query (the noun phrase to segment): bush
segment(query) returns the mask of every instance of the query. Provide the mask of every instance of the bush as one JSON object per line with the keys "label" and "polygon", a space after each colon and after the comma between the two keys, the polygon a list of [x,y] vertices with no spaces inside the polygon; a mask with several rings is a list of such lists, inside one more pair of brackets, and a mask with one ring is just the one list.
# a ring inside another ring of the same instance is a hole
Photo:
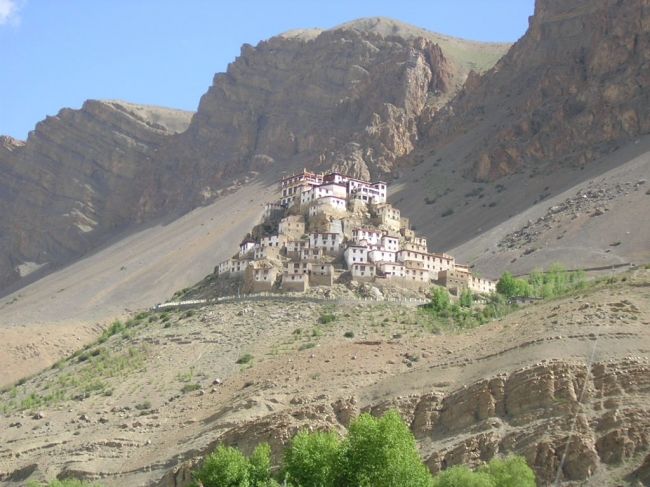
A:
{"label": "bush", "polygon": [[348,331],[344,333],[344,337],[347,338],[354,338],[355,335],[353,331]]}
{"label": "bush", "polygon": [[249,459],[237,449],[232,447],[220,446],[206,458],[201,467],[194,475],[195,482],[194,486],[201,485],[205,487],[267,487],[280,485],[271,479],[270,470],[270,447],[266,444],[259,444]]}
{"label": "bush", "polygon": [[446,310],[450,307],[451,303],[450,297],[447,289],[440,287],[436,287],[433,292],[433,295],[431,301],[428,306],[436,313],[439,313]]}
{"label": "bush", "polygon": [[332,322],[335,321],[336,317],[333,313],[323,313],[325,314],[321,314],[318,320],[320,324],[327,324]]}
{"label": "bush", "polygon": [[473,295],[471,291],[467,289],[463,291],[462,292],[459,299],[460,306],[467,308],[471,308],[473,305]]}
{"label": "bush", "polygon": [[309,433],[302,431],[295,436],[285,454],[284,460],[285,466],[285,478],[290,481],[302,486],[334,487],[338,472],[338,466],[340,459],[340,448],[341,440],[335,432],[321,432]]}
{"label": "bush", "polygon": [[200,389],[201,388],[200,384],[196,383],[191,383],[193,384],[186,384],[181,388],[181,392],[184,393],[192,392]]}
{"label": "bush", "polygon": [[454,466],[447,469],[435,477],[433,481],[433,487],[497,487],[492,478],[487,473],[474,472],[465,466]]}
{"label": "bush", "polygon": [[238,358],[239,359],[235,362],[238,364],[246,364],[252,361],[254,357],[253,356],[252,354],[248,353],[247,353]]}
{"label": "bush", "polygon": [[524,458],[519,456],[512,456],[504,460],[496,458],[492,460],[484,467],[480,469],[480,472],[484,472],[493,478],[497,487],[535,487],[536,485],[534,472],[527,464]]}

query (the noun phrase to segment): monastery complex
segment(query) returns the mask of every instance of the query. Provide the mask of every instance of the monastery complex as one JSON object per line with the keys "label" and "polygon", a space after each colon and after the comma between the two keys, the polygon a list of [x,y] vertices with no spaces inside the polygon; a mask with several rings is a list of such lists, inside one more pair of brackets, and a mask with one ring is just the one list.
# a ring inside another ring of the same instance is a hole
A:
{"label": "monastery complex", "polygon": [[349,177],[336,172],[320,174],[304,171],[280,180],[280,200],[266,204],[263,219],[241,243],[237,254],[219,264],[216,270],[219,276],[240,280],[242,293],[253,293],[267,291],[304,291],[313,286],[330,286],[338,282],[371,282],[379,287],[390,285],[426,292],[434,284],[446,287],[453,294],[458,295],[464,288],[478,294],[494,292],[495,282],[472,275],[468,266],[457,264],[452,256],[442,253],[429,252],[426,238],[416,235],[410,226],[409,220],[401,215],[399,210],[386,202],[387,184],[381,181],[369,182]]}

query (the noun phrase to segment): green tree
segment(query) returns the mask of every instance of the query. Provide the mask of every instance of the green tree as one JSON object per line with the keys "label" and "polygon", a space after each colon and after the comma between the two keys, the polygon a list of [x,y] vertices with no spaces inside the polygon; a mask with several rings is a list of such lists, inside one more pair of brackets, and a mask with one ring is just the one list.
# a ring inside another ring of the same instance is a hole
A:
{"label": "green tree", "polygon": [[252,487],[250,471],[250,464],[248,460],[242,452],[235,448],[221,445],[207,457],[199,470],[195,475],[195,479],[201,482],[204,487]]}
{"label": "green tree", "polygon": [[465,466],[459,465],[448,468],[433,478],[433,487],[500,487],[489,474],[481,472],[474,472]]}
{"label": "green tree", "polygon": [[446,310],[450,307],[451,303],[450,297],[448,292],[446,288],[440,287],[436,287],[433,292],[431,301],[429,305],[434,311],[434,312],[439,313]]}
{"label": "green tree", "polygon": [[284,460],[287,477],[298,486],[311,487],[335,487],[336,476],[339,465],[341,450],[341,440],[335,432],[318,432],[310,433],[302,431],[295,436],[285,454]]}
{"label": "green tree", "polygon": [[380,418],[375,418],[367,414],[362,414],[350,425],[348,435],[342,446],[342,453],[340,465],[340,475],[337,485],[361,487],[429,487],[433,484],[431,474],[423,463],[417,450],[414,437],[397,412],[390,411]]}
{"label": "green tree", "polygon": [[531,296],[531,289],[529,284],[527,281],[513,277],[511,273],[505,271],[497,283],[496,291],[508,298],[511,298],[515,296]]}
{"label": "green tree", "polygon": [[270,485],[271,477],[271,451],[270,446],[266,443],[261,443],[254,450],[249,459],[249,472],[252,486],[261,486]]}
{"label": "green tree", "polygon": [[495,483],[496,487],[536,487],[535,474],[527,464],[525,459],[520,456],[512,456],[505,459],[494,458],[484,467],[480,469],[480,473],[485,473],[492,477]]}

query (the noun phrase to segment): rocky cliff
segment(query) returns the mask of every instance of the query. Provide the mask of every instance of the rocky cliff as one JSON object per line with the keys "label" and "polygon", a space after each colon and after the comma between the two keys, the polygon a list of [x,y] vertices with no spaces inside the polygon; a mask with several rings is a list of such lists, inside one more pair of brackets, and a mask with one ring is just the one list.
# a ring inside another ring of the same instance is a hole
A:
{"label": "rocky cliff", "polygon": [[91,249],[117,229],[151,215],[155,207],[151,201],[157,173],[154,160],[158,149],[168,136],[187,127],[191,114],[186,112],[114,102],[87,101],[80,110],[65,109],[39,123],[25,143],[4,137],[0,141],[0,283],[5,284],[42,266],[49,264],[56,265]]}
{"label": "rocky cliff", "polygon": [[465,160],[468,166],[466,174],[478,180],[493,180],[526,167],[541,171],[549,163],[551,170],[559,165],[584,166],[599,156],[640,135],[650,132],[650,4],[645,0],[628,1],[538,0],[527,32],[493,68],[482,76],[470,75],[460,93],[443,111],[423,116],[423,129],[433,147],[473,130],[478,135]]}

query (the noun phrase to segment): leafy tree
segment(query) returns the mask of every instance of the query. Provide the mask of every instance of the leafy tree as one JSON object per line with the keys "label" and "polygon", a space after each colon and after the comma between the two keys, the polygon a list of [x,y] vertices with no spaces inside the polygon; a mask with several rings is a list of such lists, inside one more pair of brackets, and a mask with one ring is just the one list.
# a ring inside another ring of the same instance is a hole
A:
{"label": "leafy tree", "polygon": [[474,472],[467,467],[459,465],[460,466],[454,466],[445,470],[433,478],[433,487],[500,487],[489,474],[480,472]]}
{"label": "leafy tree", "polygon": [[450,307],[451,303],[448,291],[442,287],[436,287],[433,292],[431,301],[429,305],[434,311],[434,312],[439,313],[446,310]]}
{"label": "leafy tree", "polygon": [[341,447],[341,440],[335,432],[318,432],[310,433],[302,431],[295,436],[285,454],[284,460],[287,478],[298,486],[311,487],[334,487],[340,459]]}
{"label": "leafy tree", "polygon": [[248,460],[242,452],[235,448],[221,445],[207,457],[199,470],[195,475],[195,479],[201,482],[204,487],[252,487],[250,475],[250,464]]}
{"label": "leafy tree", "polygon": [[527,281],[513,277],[511,273],[505,271],[497,283],[496,288],[497,292],[509,298],[516,296],[530,296],[530,286]]}
{"label": "leafy tree", "polygon": [[220,446],[206,458],[202,466],[194,475],[196,481],[200,481],[203,487],[268,487],[278,485],[270,476],[270,447],[266,444],[259,444],[249,459],[239,449],[225,446]]}
{"label": "leafy tree", "polygon": [[503,460],[496,458],[492,460],[484,467],[480,469],[480,473],[486,473],[494,479],[496,487],[536,487],[535,474],[527,464],[525,459],[520,456],[512,456]]}
{"label": "leafy tree", "polygon": [[417,450],[414,437],[397,412],[390,411],[380,418],[375,418],[367,414],[362,414],[350,425],[348,435],[342,446],[341,466],[340,476],[336,485],[362,487],[429,487],[433,484],[431,474],[423,463]]}
{"label": "leafy tree", "polygon": [[27,487],[102,487],[98,484],[92,483],[88,483],[84,481],[76,479],[67,479],[63,480],[53,480],[46,484],[43,484],[35,481],[31,481],[27,483]]}

